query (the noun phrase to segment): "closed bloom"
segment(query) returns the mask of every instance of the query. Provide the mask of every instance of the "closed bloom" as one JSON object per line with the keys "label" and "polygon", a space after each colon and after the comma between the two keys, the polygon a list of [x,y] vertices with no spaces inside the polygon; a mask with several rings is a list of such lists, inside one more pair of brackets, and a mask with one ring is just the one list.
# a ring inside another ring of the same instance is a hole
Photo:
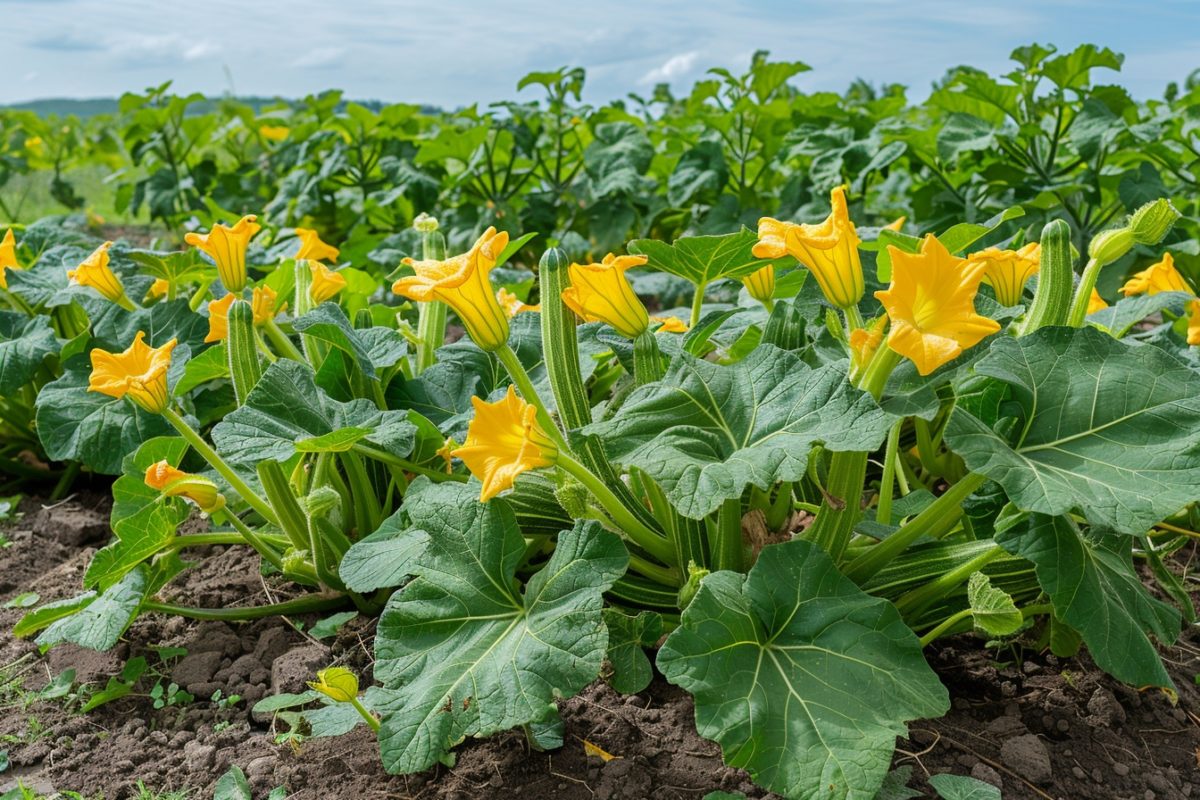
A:
{"label": "closed bloom", "polygon": [[1194,299],[1188,302],[1188,314],[1186,339],[1188,344],[1193,346],[1200,345],[1200,299]]}
{"label": "closed bloom", "polygon": [[401,278],[392,285],[394,293],[419,302],[441,301],[452,308],[475,343],[484,350],[493,351],[506,344],[509,334],[508,318],[498,299],[489,277],[491,271],[508,243],[508,234],[489,227],[466,253],[441,261],[404,259],[403,263],[413,267],[415,275]]}
{"label": "closed bloom", "polygon": [[562,301],[585,321],[607,323],[627,338],[635,338],[648,328],[649,318],[646,309],[634,291],[625,274],[628,269],[646,264],[649,258],[641,255],[616,256],[610,253],[601,262],[584,265],[572,263],[569,268],[571,286],[562,291]]}
{"label": "closed bloom", "polygon": [[351,703],[358,697],[359,681],[354,673],[344,667],[332,667],[318,671],[316,682],[307,682],[309,687],[337,702]]}
{"label": "closed bloom", "polygon": [[228,315],[230,307],[236,298],[233,294],[227,294],[217,300],[208,302],[209,318],[209,330],[203,342],[209,343],[221,341],[228,337]]}
{"label": "closed bloom", "polygon": [[105,241],[74,270],[68,270],[67,275],[72,283],[93,288],[108,300],[120,304],[128,303],[123,285],[109,266],[110,259],[108,251],[114,243]]}
{"label": "closed bloom", "polygon": [[262,325],[271,320],[288,306],[286,302],[280,307],[276,307],[278,295],[270,286],[263,285],[253,289],[251,305],[252,307],[254,325]]}
{"label": "closed bloom", "polygon": [[1025,285],[1030,277],[1038,272],[1040,264],[1040,244],[1030,243],[1017,250],[1002,250],[993,247],[968,255],[967,266],[980,264],[984,266],[983,280],[993,288],[996,298],[1003,306],[1017,306],[1021,301]]}
{"label": "closed bloom", "polygon": [[257,216],[253,215],[245,215],[232,227],[221,224],[215,224],[208,234],[188,233],[185,237],[186,242],[200,249],[212,258],[216,265],[220,279],[226,290],[232,293],[239,293],[247,284],[246,252],[249,241],[262,227],[256,223]]}
{"label": "closed bloom", "polygon": [[513,293],[504,288],[497,290],[497,299],[507,316],[511,318],[521,313],[528,312],[540,312],[541,308],[540,304],[534,305],[527,304],[522,301]]}
{"label": "closed bloom", "polygon": [[165,296],[168,292],[170,285],[169,281],[163,278],[157,278],[152,284],[147,292],[147,296],[152,299],[156,299]]}
{"label": "closed bloom", "polygon": [[775,288],[775,266],[770,264],[741,279],[750,296],[762,303],[767,304],[773,299]]}
{"label": "closed bloom", "polygon": [[903,227],[907,220],[906,215],[902,215],[892,222],[882,227],[885,229],[898,232],[902,231]]}
{"label": "closed bloom", "polygon": [[828,301],[839,308],[848,308],[857,304],[864,292],[865,286],[858,248],[860,241],[853,223],[849,217],[843,187],[836,187],[831,194],[831,214],[820,224],[799,224],[781,221],[768,217],[760,218],[758,232],[759,242],[753,247],[753,254],[760,258],[779,258],[790,254],[812,272]]}
{"label": "closed bloom", "polygon": [[689,330],[689,326],[678,317],[674,316],[667,317],[651,316],[649,321],[660,323],[654,333],[685,333]]}
{"label": "closed bloom", "polygon": [[268,126],[259,127],[259,133],[266,139],[270,141],[277,142],[285,140],[289,134],[289,129],[284,126]]}
{"label": "closed bloom", "polygon": [[1131,296],[1143,294],[1153,295],[1163,292],[1176,291],[1180,292],[1193,293],[1183,277],[1175,268],[1173,256],[1168,252],[1164,252],[1162,260],[1137,273],[1126,282],[1122,288],[1122,293],[1126,296]]}
{"label": "closed bloom", "polygon": [[931,234],[924,237],[919,254],[910,254],[889,245],[893,274],[890,288],[875,292],[891,320],[891,329],[887,341],[889,348],[913,361],[921,375],[927,375],[1001,328],[996,321],[977,314],[973,304],[986,267],[983,263],[970,264],[954,256]]}
{"label": "closed bloom", "polygon": [[874,323],[866,327],[853,329],[849,334],[848,341],[851,358],[851,368],[852,374],[856,374],[867,366],[874,356],[883,340],[883,333],[887,323],[887,316],[880,316]]}
{"label": "closed bloom", "polygon": [[177,339],[172,339],[162,347],[152,348],[144,342],[145,332],[139,331],[128,349],[120,353],[112,353],[96,348],[91,353],[92,368],[88,390],[101,393],[119,399],[127,396],[146,411],[160,414],[168,405],[167,373],[170,365],[171,354],[177,343]]}
{"label": "closed bloom", "polygon": [[309,295],[312,301],[318,305],[331,299],[346,287],[347,283],[344,277],[317,261],[308,261],[311,272],[311,281],[309,289]]}
{"label": "closed bloom", "polygon": [[1109,305],[1099,294],[1097,290],[1093,288],[1090,295],[1086,314],[1089,315],[1109,307]]}
{"label": "closed bloom", "polygon": [[16,257],[16,246],[14,234],[10,227],[0,242],[0,289],[7,289],[7,284],[6,269],[21,269],[20,265]]}
{"label": "closed bloom", "polygon": [[300,240],[300,247],[295,256],[295,260],[310,260],[319,261],[326,260],[336,262],[339,254],[339,249],[328,244],[321,240],[317,231],[304,228],[296,228],[295,232]]}
{"label": "closed bloom", "polygon": [[182,471],[170,465],[165,459],[148,467],[143,480],[147,486],[171,497],[182,497],[196,504],[203,512],[211,514],[224,507],[226,501],[213,481],[198,475]]}
{"label": "closed bloom", "polygon": [[557,446],[538,424],[535,407],[521,399],[510,384],[505,397],[491,404],[477,397],[471,398],[476,413],[469,426],[465,444],[452,451],[483,484],[480,500],[485,502],[511,487],[515,479],[525,471],[554,465],[558,455]]}

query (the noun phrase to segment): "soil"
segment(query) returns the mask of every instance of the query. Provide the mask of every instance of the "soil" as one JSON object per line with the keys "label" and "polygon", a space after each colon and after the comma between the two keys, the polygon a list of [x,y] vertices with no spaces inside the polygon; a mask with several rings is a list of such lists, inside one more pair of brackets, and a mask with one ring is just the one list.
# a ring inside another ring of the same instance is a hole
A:
{"label": "soil", "polygon": [[[0,607],[0,750],[8,750],[10,768],[0,775],[0,792],[21,782],[42,793],[69,790],[113,800],[137,796],[137,782],[156,790],[191,788],[193,798],[210,798],[216,781],[232,763],[245,770],[257,798],[282,785],[294,800],[335,797],[452,800],[483,798],[635,800],[693,800],[717,789],[769,799],[744,773],[722,766],[718,746],[695,735],[690,698],[660,678],[639,696],[621,696],[600,681],[561,705],[566,745],[556,752],[533,752],[519,732],[463,743],[455,765],[412,776],[389,776],[381,768],[374,740],[364,726],[338,738],[276,742],[286,726],[250,713],[249,706],[268,693],[300,690],[316,669],[336,663],[370,674],[373,621],[356,617],[334,636],[317,642],[280,618],[233,625],[145,615],[134,624],[114,651],[103,655],[62,645],[41,656],[34,645],[8,633],[23,611]],[[1065,659],[1018,649],[987,650],[968,636],[929,649],[930,661],[950,690],[954,708],[944,719],[915,723],[899,743],[894,764],[912,771],[908,785],[933,797],[926,779],[940,773],[967,774],[1002,787],[1003,798],[1170,800],[1200,796],[1200,630],[1193,626],[1163,655],[1180,692],[1177,704],[1158,690],[1139,691],[1110,680],[1085,657]],[[92,552],[107,541],[107,499],[85,494],[48,510],[26,500],[24,517],[5,533],[12,545],[0,550],[0,605],[22,592],[36,591],[44,601],[75,595]],[[203,607],[274,602],[287,596],[260,577],[247,549],[214,547],[194,553],[200,563],[175,581],[170,599]],[[128,658],[144,656],[164,685],[172,681],[196,697],[192,702],[157,709],[147,694],[156,677],[144,676],[136,693],[81,715],[72,699],[40,700],[35,693],[68,667],[76,671],[76,682],[102,687]],[[584,752],[585,741],[616,757],[607,761]],[[217,691],[243,698],[234,706],[210,700]]]}

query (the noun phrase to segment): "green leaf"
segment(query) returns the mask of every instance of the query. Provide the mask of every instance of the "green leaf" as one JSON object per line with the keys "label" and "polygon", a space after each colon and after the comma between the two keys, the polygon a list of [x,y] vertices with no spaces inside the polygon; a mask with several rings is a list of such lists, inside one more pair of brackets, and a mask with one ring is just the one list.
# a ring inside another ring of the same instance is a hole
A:
{"label": "green leaf", "polygon": [[1080,88],[1088,85],[1090,77],[1090,70],[1094,68],[1105,68],[1119,71],[1124,61],[1124,56],[1107,48],[1098,48],[1092,44],[1082,44],[1069,54],[1060,55],[1045,62],[1042,67],[1043,74],[1061,88]]}
{"label": "green leaf", "polygon": [[983,237],[990,233],[1007,221],[1024,216],[1024,209],[1019,206],[1012,206],[1000,212],[982,223],[957,223],[936,238],[951,252],[965,255],[967,248]]}
{"label": "green leaf", "polygon": [[366,593],[379,589],[400,586],[408,576],[413,559],[423,551],[424,539],[408,525],[407,505],[386,519],[376,531],[351,545],[339,564],[339,575],[351,591]]}
{"label": "green leaf", "polygon": [[1200,374],[1179,359],[1155,347],[1125,344],[1091,328],[1044,328],[1019,339],[997,338],[974,368],[976,373],[1006,384],[1010,399],[1003,408],[1017,419],[1015,444],[971,413],[956,407],[944,438],[972,470],[997,481],[1020,509],[1059,516],[1078,509],[1092,522],[1123,533],[1138,534],[1200,496]]}
{"label": "green leaf", "polygon": [[936,140],[939,158],[946,162],[955,162],[962,153],[983,150],[989,150],[995,147],[995,128],[991,123],[968,114],[951,113],[941,122]]}
{"label": "green leaf", "polygon": [[354,611],[347,611],[334,614],[324,618],[315,623],[308,631],[309,635],[317,639],[323,639],[336,635],[339,629],[345,624],[359,615]]}
{"label": "green leaf", "polygon": [[241,768],[232,764],[217,782],[214,791],[213,800],[252,800],[251,790],[246,777]]}
{"label": "green leaf", "polygon": [[843,362],[814,369],[794,355],[770,345],[761,345],[739,362],[723,366],[682,354],[674,359],[664,379],[636,389],[612,419],[586,426],[583,432],[601,436],[611,457],[619,463],[640,468],[660,483],[674,506],[686,517],[699,519],[718,508],[723,500],[738,497],[751,484],[765,490],[781,481],[799,480],[805,473],[810,448],[818,442],[831,451],[869,451],[878,447],[887,433],[890,419],[869,395],[849,386]]}
{"label": "green leaf", "polygon": [[971,777],[948,774],[940,774],[929,777],[929,783],[943,800],[1001,800],[1001,793],[999,789],[991,784],[976,779]]}
{"label": "green leaf", "polygon": [[612,667],[612,674],[608,681],[612,687],[622,694],[634,694],[643,690],[649,685],[653,677],[653,671],[645,650],[654,647],[662,634],[662,618],[660,614],[649,611],[643,611],[634,616],[613,608],[604,608],[603,618],[609,632],[607,659]]}
{"label": "green leaf", "polygon": [[183,375],[175,386],[174,393],[178,396],[184,395],[197,387],[214,380],[229,378],[229,367],[225,342],[206,349],[197,356],[188,360],[185,366]]}
{"label": "green leaf", "polygon": [[888,773],[885,778],[878,794],[874,800],[910,800],[917,797],[925,797],[921,792],[909,788],[907,784],[911,778],[912,766],[907,764],[898,767]]}
{"label": "green leaf", "polygon": [[89,591],[75,597],[50,602],[24,615],[13,628],[13,635],[18,638],[24,638],[46,627],[56,621],[71,616],[92,602],[96,596],[95,592]]}
{"label": "green leaf", "polygon": [[293,322],[296,331],[323,341],[347,354],[359,369],[362,375],[372,380],[379,380],[377,370],[393,366],[407,353],[407,345],[402,335],[394,329],[379,327],[355,329],[340,307],[334,303],[324,303]]}
{"label": "green leaf", "polygon": [[703,286],[721,278],[733,278],[744,277],[771,263],[783,263],[782,259],[774,261],[755,257],[751,250],[758,240],[756,233],[742,227],[738,232],[719,236],[701,236],[680,238],[672,244],[650,239],[640,239],[630,242],[628,248],[631,253],[642,254],[648,257],[648,268],[665,272],[681,277],[698,286]]}
{"label": "green leaf", "polygon": [[36,422],[39,435],[49,458],[53,460],[77,460],[103,474],[119,474],[123,457],[151,438],[173,434],[173,428],[159,415],[147,413],[130,402],[87,390],[90,367],[87,358],[81,356],[68,363],[62,376],[42,389],[36,401]]}
{"label": "green leaf", "polygon": [[0,313],[0,395],[12,396],[19,392],[20,388],[29,382],[47,357],[59,352],[59,344],[46,316],[37,316],[30,319],[21,314]]}
{"label": "green leaf", "polygon": [[1024,619],[1022,613],[1016,606],[1011,596],[1003,590],[993,586],[988,576],[982,572],[976,572],[970,576],[968,584],[968,601],[975,626],[991,637],[1000,637],[1012,635],[1022,626]]}
{"label": "green leaf", "polygon": [[1185,292],[1161,292],[1153,295],[1147,294],[1122,298],[1112,305],[1088,315],[1087,322],[1107,331],[1115,338],[1122,338],[1137,323],[1152,315],[1168,310],[1177,315],[1184,314],[1186,305],[1193,297]]}
{"label": "green leaf", "polygon": [[40,647],[66,642],[98,651],[111,649],[135,618],[149,586],[148,569],[143,565],[139,565],[128,573],[118,582],[101,594],[93,596],[85,605],[70,616],[64,617],[53,622],[41,632],[35,641]]}
{"label": "green leaf", "polygon": [[344,450],[361,440],[375,444],[395,456],[405,456],[412,450],[416,431],[405,411],[380,411],[370,400],[358,399],[344,403],[330,398],[316,385],[311,367],[291,360],[280,360],[270,366],[247,398],[245,405],[225,417],[212,431],[213,440],[221,454],[234,463],[253,464],[266,459],[284,462],[298,451],[311,452]]}
{"label": "green leaf", "polygon": [[188,518],[190,512],[183,500],[164,498],[159,491],[146,485],[145,476],[148,466],[163,460],[176,468],[189,448],[186,441],[177,436],[156,438],[145,443],[124,460],[123,475],[113,483],[113,508],[110,519],[117,539],[95,553],[84,577],[84,586],[104,591],[125,575],[130,569],[159,552],[171,542],[179,525]]}
{"label": "green leaf", "polygon": [[694,695],[699,734],[719,742],[728,765],[746,769],[758,784],[790,798],[874,798],[889,768],[897,736],[906,734],[906,720],[941,716],[949,707],[948,694],[922,656],[920,644],[890,602],[867,595],[839,573],[827,554],[811,543],[795,540],[765,548],[747,576],[723,570],[709,575],[658,654],[657,665],[667,679]]}
{"label": "green leaf", "polygon": [[729,168],[725,158],[725,152],[719,143],[711,141],[702,141],[683,154],[669,178],[667,186],[667,202],[672,206],[681,207],[705,198],[712,199],[723,189],[729,178]]}
{"label": "green leaf", "polygon": [[550,561],[521,587],[515,576],[527,548],[512,511],[501,498],[482,505],[470,486],[416,481],[404,500],[413,526],[425,540],[424,552],[412,561],[413,581],[391,598],[378,624],[375,674],[397,697],[385,707],[379,739],[384,765],[391,772],[416,772],[430,767],[466,736],[479,737],[546,718],[556,698],[571,696],[598,676],[609,637],[601,617],[602,595],[625,570],[629,558],[620,539],[594,522],[577,522],[572,530],[561,533]]}
{"label": "green leaf", "polygon": [[1071,519],[1035,514],[1025,524],[996,533],[997,544],[1034,563],[1039,584],[1049,596],[1057,617],[1080,632],[1098,666],[1121,681],[1137,686],[1174,687],[1150,636],[1165,644],[1173,643],[1180,632],[1181,616],[1177,610],[1150,595],[1134,570],[1131,555],[1132,539],[1095,531],[1083,536]]}

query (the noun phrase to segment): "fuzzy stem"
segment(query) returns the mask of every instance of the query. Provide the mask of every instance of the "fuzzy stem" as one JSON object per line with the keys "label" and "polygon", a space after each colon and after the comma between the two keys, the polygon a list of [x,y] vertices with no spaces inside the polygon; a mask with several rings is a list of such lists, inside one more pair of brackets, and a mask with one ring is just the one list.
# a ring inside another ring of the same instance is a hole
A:
{"label": "fuzzy stem", "polygon": [[344,607],[350,603],[349,597],[341,596],[330,596],[310,595],[287,601],[261,606],[221,608],[202,608],[183,606],[151,600],[144,602],[141,607],[143,611],[163,613],[192,619],[214,621],[229,621],[252,620],[272,616],[286,616],[331,610]]}
{"label": "fuzzy stem", "polygon": [[556,463],[588,489],[622,531],[635,543],[665,564],[672,564],[675,555],[672,543],[637,519],[612,491],[582,464],[572,458],[566,452],[559,450]]}

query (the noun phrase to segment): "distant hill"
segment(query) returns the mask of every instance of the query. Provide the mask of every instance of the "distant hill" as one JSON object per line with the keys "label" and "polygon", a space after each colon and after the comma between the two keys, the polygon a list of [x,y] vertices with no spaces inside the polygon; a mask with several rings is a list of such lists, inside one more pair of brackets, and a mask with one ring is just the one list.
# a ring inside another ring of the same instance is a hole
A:
{"label": "distant hill", "polygon": [[[0,106],[2,108],[32,111],[40,115],[74,116],[84,118],[117,112],[119,102],[117,98],[74,99],[70,98],[48,98]],[[257,111],[267,106],[296,102],[287,98],[250,96],[233,98],[252,107]],[[215,97],[196,104],[189,109],[189,113],[202,114],[215,110],[219,101],[224,98]],[[387,104],[377,100],[354,100],[360,105],[377,112]],[[439,113],[441,109],[433,106],[421,105],[423,113]]]}

